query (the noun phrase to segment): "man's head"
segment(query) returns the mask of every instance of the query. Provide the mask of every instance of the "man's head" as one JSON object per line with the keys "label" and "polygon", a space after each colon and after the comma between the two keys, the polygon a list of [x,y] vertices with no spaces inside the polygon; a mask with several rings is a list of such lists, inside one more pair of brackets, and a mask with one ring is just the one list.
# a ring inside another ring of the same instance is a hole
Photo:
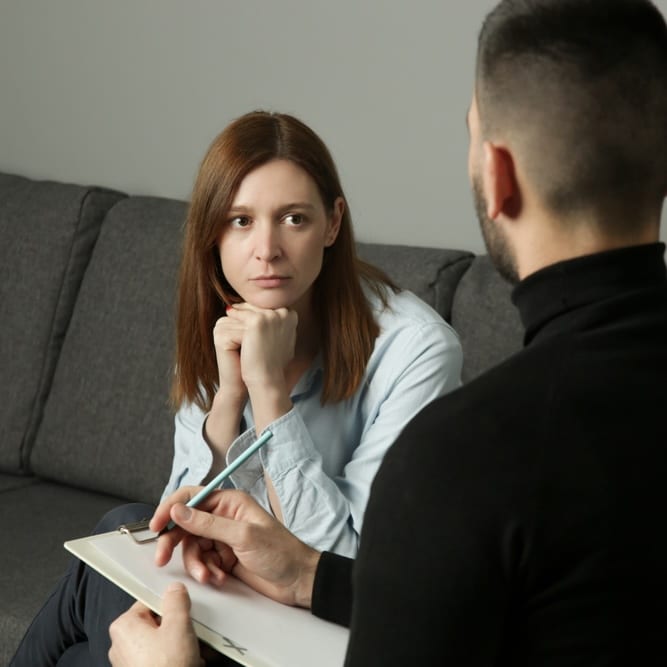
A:
{"label": "man's head", "polygon": [[477,147],[471,146],[471,174],[485,212],[480,171],[484,142],[510,147],[511,156],[522,168],[515,178],[523,178],[550,217],[566,223],[588,219],[606,227],[607,232],[623,236],[640,220],[652,220],[657,229],[661,206],[667,190],[667,27],[659,11],[647,0],[502,0],[485,20],[479,37],[473,109],[478,118]]}

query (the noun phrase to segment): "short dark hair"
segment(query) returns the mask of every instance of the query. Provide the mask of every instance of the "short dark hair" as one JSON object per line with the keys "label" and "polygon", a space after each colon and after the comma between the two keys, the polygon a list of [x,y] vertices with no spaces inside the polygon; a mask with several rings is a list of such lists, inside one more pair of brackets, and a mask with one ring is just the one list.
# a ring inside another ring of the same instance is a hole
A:
{"label": "short dark hair", "polygon": [[636,215],[659,207],[667,191],[667,25],[659,10],[649,0],[502,0],[486,19],[479,34],[476,79],[476,96],[483,136],[491,141],[501,133],[515,137],[530,179],[549,208],[558,214],[566,215],[603,207],[623,215],[633,210]]}

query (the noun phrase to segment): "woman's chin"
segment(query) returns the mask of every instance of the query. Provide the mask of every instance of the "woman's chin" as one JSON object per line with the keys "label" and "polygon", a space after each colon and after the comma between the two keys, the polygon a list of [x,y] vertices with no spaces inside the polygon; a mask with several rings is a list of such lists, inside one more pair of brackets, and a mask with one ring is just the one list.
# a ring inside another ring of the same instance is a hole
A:
{"label": "woman's chin", "polygon": [[276,310],[280,308],[291,308],[294,302],[290,299],[287,299],[277,294],[274,295],[270,294],[264,295],[254,295],[250,298],[246,299],[246,303],[247,303],[257,308],[271,310]]}

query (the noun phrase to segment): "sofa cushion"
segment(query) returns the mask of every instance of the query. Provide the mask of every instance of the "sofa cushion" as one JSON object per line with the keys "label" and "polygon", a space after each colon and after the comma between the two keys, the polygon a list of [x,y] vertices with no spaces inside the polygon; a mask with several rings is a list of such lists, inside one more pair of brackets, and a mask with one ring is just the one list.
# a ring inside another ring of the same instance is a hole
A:
{"label": "sofa cushion", "polygon": [[34,180],[12,175],[0,174],[0,273],[0,303],[2,307],[2,324],[0,331],[0,470],[17,473],[25,469],[30,448],[41,418],[44,400],[49,389],[62,340],[68,325],[79,286],[106,211],[124,195],[108,190]]}
{"label": "sofa cushion", "polygon": [[520,349],[523,344],[523,327],[520,321],[518,311],[511,301],[511,286],[499,275],[486,254],[475,258],[461,278],[453,300],[451,324],[460,336],[463,352],[463,365],[462,376],[463,382],[469,381],[488,369],[496,365]]}
{"label": "sofa cushion", "polygon": [[358,243],[357,247],[360,258],[376,266],[386,272],[400,287],[416,294],[439,312],[446,320],[450,320],[453,295],[460,278],[472,260],[473,254],[469,252],[447,249],[427,248],[414,246],[365,243]]}
{"label": "sofa cushion", "polygon": [[4,474],[0,473],[0,494],[5,493],[3,492],[25,487],[33,484],[38,483],[39,479],[37,477],[29,475]]}
{"label": "sofa cushion", "polygon": [[0,615],[0,665],[8,665],[28,625],[47,599],[50,592],[63,574],[70,557],[62,543],[67,540],[88,535],[106,512],[120,503],[117,498],[83,491],[50,483],[40,482],[25,488],[2,492],[0,507],[0,523],[5,534],[4,544],[12,547],[0,549],[0,596],[2,611]]}
{"label": "sofa cushion", "polygon": [[167,481],[173,454],[173,416],[167,401],[173,364],[173,331],[176,282],[180,256],[181,232],[186,213],[186,203],[159,198],[131,197],[120,202],[108,213],[82,284],[45,409],[43,422],[32,453],[31,466],[35,473],[49,479],[130,499],[156,503]]}

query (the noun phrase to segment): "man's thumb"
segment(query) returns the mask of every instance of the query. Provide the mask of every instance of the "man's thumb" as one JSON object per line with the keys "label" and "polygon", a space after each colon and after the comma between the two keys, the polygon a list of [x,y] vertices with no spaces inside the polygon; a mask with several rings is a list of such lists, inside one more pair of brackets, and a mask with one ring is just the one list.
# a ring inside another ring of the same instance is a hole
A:
{"label": "man's thumb", "polygon": [[180,582],[171,582],[164,593],[162,604],[162,613],[163,623],[170,623],[172,619],[178,618],[184,616],[189,617],[191,602],[186,586]]}
{"label": "man's thumb", "polygon": [[192,517],[192,510],[185,505],[179,503],[173,506],[171,512],[173,519],[179,523],[183,523],[189,521]]}

